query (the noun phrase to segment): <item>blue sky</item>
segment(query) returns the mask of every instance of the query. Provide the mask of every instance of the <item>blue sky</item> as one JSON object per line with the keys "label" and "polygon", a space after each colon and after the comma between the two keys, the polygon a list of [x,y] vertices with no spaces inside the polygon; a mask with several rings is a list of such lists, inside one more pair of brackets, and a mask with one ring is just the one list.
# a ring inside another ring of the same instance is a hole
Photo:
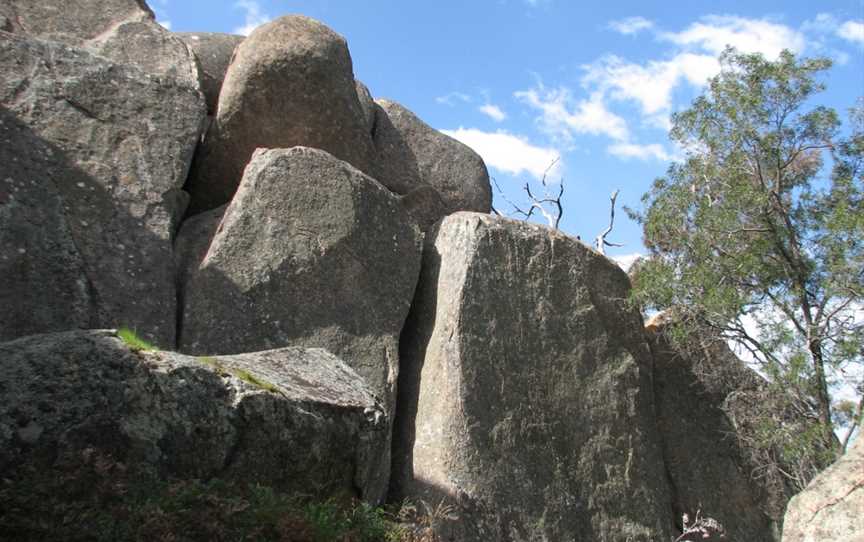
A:
{"label": "blue sky", "polygon": [[[669,113],[685,108],[716,69],[716,57],[726,44],[772,57],[785,47],[805,56],[825,55],[836,63],[824,79],[829,89],[818,101],[844,112],[864,93],[864,0],[710,2],[698,0],[677,3],[620,1],[587,3],[559,0],[477,0],[420,2],[391,0],[148,0],[161,22],[175,31],[248,33],[257,25],[284,14],[297,13],[315,17],[346,37],[352,54],[355,76],[366,83],[375,97],[387,97],[407,106],[432,126],[445,131],[478,151],[510,201],[524,203],[521,187],[526,180],[536,184],[552,160],[559,158],[548,179],[565,182],[563,230],[590,241],[608,224],[609,192],[620,188],[619,204],[635,206],[654,178],[663,174],[677,152],[667,139]],[[622,257],[643,251],[640,229],[619,212],[610,240],[626,244],[608,253]],[[494,205],[504,212],[511,208],[499,196]]]}

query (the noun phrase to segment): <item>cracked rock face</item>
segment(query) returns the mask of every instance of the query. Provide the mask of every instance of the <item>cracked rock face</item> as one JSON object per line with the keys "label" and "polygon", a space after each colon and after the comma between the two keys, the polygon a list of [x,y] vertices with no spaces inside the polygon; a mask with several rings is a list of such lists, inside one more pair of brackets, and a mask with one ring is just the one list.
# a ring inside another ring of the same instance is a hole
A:
{"label": "cracked rock face", "polygon": [[437,503],[442,499],[456,507],[457,522],[442,526],[441,534],[461,541],[588,540],[652,542],[671,539],[671,505],[653,411],[650,353],[642,335],[640,315],[627,307],[629,280],[615,264],[574,239],[541,226],[464,211],[446,217],[427,234],[420,282],[400,346],[403,365],[399,383],[400,408],[395,421],[393,495]]}
{"label": "cracked rock face", "polygon": [[857,439],[837,462],[815,477],[804,491],[793,497],[788,506],[784,520],[782,542],[848,541],[853,542],[864,541],[864,439],[859,432]]}
{"label": "cracked rock face", "polygon": [[[74,285],[67,294],[38,307],[34,298],[23,295],[15,311],[26,319],[19,324],[20,332],[50,331],[58,322],[41,329],[41,317],[27,324],[27,309],[37,313],[54,307],[59,315],[72,313],[74,317],[65,328],[127,326],[138,329],[144,337],[168,348],[175,345],[176,302],[173,282],[172,239],[187,204],[183,186],[205,113],[201,92],[184,82],[169,78],[155,78],[130,65],[117,64],[82,49],[0,32],[0,114],[34,145],[4,141],[17,155],[9,159],[14,165],[4,171],[0,201],[0,221],[7,221],[25,208],[38,208],[38,199],[45,197],[45,205],[57,212],[49,228],[14,248],[25,260],[15,264],[29,269],[28,278],[0,285],[0,291],[9,288],[42,288],[44,284],[59,281]],[[65,273],[50,263],[52,255],[73,262]],[[3,329],[2,338],[18,336]]]}
{"label": "cracked rock face", "polygon": [[264,483],[282,491],[307,494],[320,488],[322,497],[343,489],[374,502],[382,496],[374,493],[386,474],[377,470],[377,461],[386,446],[386,415],[360,377],[338,358],[320,349],[287,348],[239,355],[199,358],[161,351],[132,352],[112,331],[96,330],[37,335],[0,344],[0,471],[12,477],[20,465],[41,468],[75,460],[86,447],[110,455],[130,468],[149,467],[164,475],[185,479],[214,477]]}

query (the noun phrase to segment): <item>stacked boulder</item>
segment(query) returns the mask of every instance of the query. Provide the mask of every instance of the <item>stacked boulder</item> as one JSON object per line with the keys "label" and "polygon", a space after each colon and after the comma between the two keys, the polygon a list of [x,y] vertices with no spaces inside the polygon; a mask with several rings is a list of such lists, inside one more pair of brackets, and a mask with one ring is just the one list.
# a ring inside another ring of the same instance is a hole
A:
{"label": "stacked boulder", "polygon": [[427,235],[421,279],[402,344],[403,366],[394,453],[393,495],[453,506],[459,519],[441,528],[446,540],[475,541],[567,540],[650,541],[671,539],[670,499],[653,412],[650,353],[642,336],[640,315],[627,307],[629,280],[620,268],[579,241],[542,226],[474,213],[456,213],[445,218]]}

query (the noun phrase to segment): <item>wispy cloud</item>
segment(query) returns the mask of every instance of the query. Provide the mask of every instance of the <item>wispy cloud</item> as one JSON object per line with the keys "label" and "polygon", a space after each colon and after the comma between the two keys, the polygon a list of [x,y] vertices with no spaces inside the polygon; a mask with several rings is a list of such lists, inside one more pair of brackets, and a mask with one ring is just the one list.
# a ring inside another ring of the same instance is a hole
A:
{"label": "wispy cloud", "polygon": [[170,31],[172,27],[172,22],[169,20],[158,20],[157,23],[166,29]]}
{"label": "wispy cloud", "polygon": [[574,100],[569,89],[562,87],[547,90],[541,83],[536,88],[514,93],[515,97],[540,112],[537,121],[542,131],[553,137],[570,143],[575,134],[604,135],[617,140],[625,140],[629,138],[629,131],[625,120],[607,109],[601,93],[594,93],[586,100]]}
{"label": "wispy cloud", "polygon": [[658,144],[617,143],[607,147],[607,152],[614,156],[625,159],[636,159],[646,161],[650,160],[669,161],[673,159],[672,155],[666,151],[662,145]]}
{"label": "wispy cloud", "polygon": [[497,122],[502,122],[507,118],[507,114],[498,106],[490,103],[487,103],[477,108],[479,111],[493,120]]}
{"label": "wispy cloud", "polygon": [[440,96],[435,98],[435,101],[440,104],[451,106],[453,106],[460,102],[467,103],[473,102],[471,96],[461,92],[454,91],[442,96]]}
{"label": "wispy cloud", "polygon": [[645,30],[650,29],[654,27],[654,23],[646,18],[639,16],[634,16],[623,19],[609,22],[608,24],[608,28],[623,35],[633,35]]}
{"label": "wispy cloud", "polygon": [[851,20],[843,23],[837,30],[837,35],[842,38],[860,45],[864,45],[864,21],[859,21]]}
{"label": "wispy cloud", "polygon": [[708,15],[680,32],[663,32],[659,34],[660,38],[684,47],[690,47],[718,56],[729,44],[742,52],[759,52],[770,58],[776,58],[784,48],[798,53],[803,52],[806,46],[805,36],[800,32],[785,25],[762,19],[752,19],[735,16]]}
{"label": "wispy cloud", "polygon": [[233,33],[247,36],[257,27],[270,21],[271,17],[262,11],[258,2],[254,0],[237,0],[234,5],[234,9],[240,9],[244,10],[244,24],[234,29]]}
{"label": "wispy cloud", "polygon": [[590,65],[584,66],[585,74],[582,80],[584,85],[595,88],[612,99],[623,101],[634,101],[639,104],[643,113],[648,116],[668,112],[671,106],[673,90],[684,80],[695,86],[703,86],[708,79],[719,71],[719,64],[714,56],[690,53],[681,53],[669,60],[657,61],[650,61],[644,64],[628,62],[618,56],[610,55],[602,58]]}
{"label": "wispy cloud", "polygon": [[560,152],[553,148],[532,145],[526,138],[500,130],[493,132],[487,132],[477,129],[460,127],[455,130],[440,130],[445,134],[465,144],[479,154],[488,166],[501,172],[516,175],[526,173],[538,179],[542,178],[552,163],[558,160],[555,171],[549,171],[554,176],[561,166],[560,161]]}

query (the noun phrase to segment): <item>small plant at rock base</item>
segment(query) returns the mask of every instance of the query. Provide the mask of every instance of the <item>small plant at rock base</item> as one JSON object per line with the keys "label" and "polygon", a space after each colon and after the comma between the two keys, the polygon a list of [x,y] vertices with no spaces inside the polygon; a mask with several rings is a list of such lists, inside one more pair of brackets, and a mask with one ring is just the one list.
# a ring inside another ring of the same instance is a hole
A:
{"label": "small plant at rock base", "polygon": [[702,516],[701,509],[697,509],[695,516],[691,522],[689,515],[685,512],[682,516],[682,534],[673,540],[676,542],[684,542],[700,538],[707,539],[725,538],[725,529],[721,523],[714,518]]}
{"label": "small plant at rock base", "polygon": [[137,352],[142,351],[153,351],[159,349],[154,345],[146,341],[138,336],[135,331],[126,327],[120,327],[117,331],[116,335],[133,351]]}

